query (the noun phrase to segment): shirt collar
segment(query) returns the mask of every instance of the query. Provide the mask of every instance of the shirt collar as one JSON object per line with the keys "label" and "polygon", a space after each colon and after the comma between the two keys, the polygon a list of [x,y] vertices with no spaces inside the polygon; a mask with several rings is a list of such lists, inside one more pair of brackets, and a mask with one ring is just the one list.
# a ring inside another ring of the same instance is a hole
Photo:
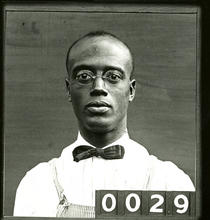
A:
{"label": "shirt collar", "polygon": [[[126,142],[130,139],[129,136],[127,129],[126,129],[125,133],[118,139],[112,143],[111,143],[108,145],[102,148],[104,149],[112,145],[120,145],[124,146]],[[80,145],[86,145],[91,146],[95,148],[96,147],[92,145],[85,140],[82,136],[80,132],[78,132],[77,141],[76,139],[75,145],[79,146]]]}

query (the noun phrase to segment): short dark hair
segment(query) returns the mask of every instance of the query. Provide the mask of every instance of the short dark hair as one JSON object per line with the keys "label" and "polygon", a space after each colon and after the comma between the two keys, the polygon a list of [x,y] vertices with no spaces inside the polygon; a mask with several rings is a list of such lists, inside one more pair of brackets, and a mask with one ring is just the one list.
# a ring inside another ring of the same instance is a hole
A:
{"label": "short dark hair", "polygon": [[134,61],[133,61],[134,59],[130,49],[127,44],[120,39],[115,35],[111,33],[110,33],[102,30],[98,30],[96,31],[92,31],[86,34],[75,41],[71,44],[68,50],[66,58],[66,68],[68,73],[69,71],[69,67],[68,65],[70,52],[71,50],[77,43],[86,38],[101,37],[105,36],[106,37],[112,38],[120,42],[127,48],[130,53],[131,57],[132,68],[131,73],[131,77],[133,76],[134,68]]}

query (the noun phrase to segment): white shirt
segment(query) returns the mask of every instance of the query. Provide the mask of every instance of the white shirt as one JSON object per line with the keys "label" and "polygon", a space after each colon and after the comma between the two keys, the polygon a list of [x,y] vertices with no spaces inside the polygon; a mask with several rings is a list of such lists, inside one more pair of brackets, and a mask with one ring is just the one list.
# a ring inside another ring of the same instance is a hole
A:
{"label": "white shirt", "polygon": [[[188,175],[171,162],[158,160],[155,156],[149,155],[148,151],[141,145],[130,139],[126,132],[122,137],[113,143],[107,146],[118,144],[123,146],[125,150],[124,159],[108,160],[98,157],[93,157],[77,162],[73,161],[72,151],[79,145],[87,145],[92,146],[88,142],[84,140],[80,134],[75,142],[63,150],[61,156],[53,159],[56,166],[58,181],[64,190],[64,194],[69,202],[74,204],[91,206],[95,206],[95,190],[147,190],[180,191],[196,191]],[[55,185],[54,186],[52,170],[51,171],[50,162],[45,162],[39,164],[35,167],[26,173],[25,177],[21,181],[17,190],[14,211],[14,216],[38,216],[55,217],[59,200]]]}

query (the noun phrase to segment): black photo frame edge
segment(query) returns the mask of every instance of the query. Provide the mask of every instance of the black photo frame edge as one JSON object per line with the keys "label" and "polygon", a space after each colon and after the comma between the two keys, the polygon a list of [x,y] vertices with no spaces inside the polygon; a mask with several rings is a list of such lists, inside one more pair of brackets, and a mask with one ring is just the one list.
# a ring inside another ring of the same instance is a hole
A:
{"label": "black photo frame edge", "polygon": [[[200,64],[198,63],[197,67],[200,74],[198,81],[201,81],[197,88],[199,92],[200,96],[198,103],[200,108],[197,109],[197,121],[200,122],[200,127],[197,126],[199,138],[197,140],[197,144],[201,146],[201,154],[198,156],[201,163],[197,165],[197,178],[200,178],[201,187],[201,214],[200,219],[208,219],[209,213],[210,211],[208,207],[209,189],[208,179],[209,157],[208,159],[209,154],[208,141],[210,122],[210,114],[208,110],[210,106],[209,88],[208,83],[210,77],[208,73],[209,71],[208,59],[209,49],[209,42],[208,40],[210,36],[208,28],[208,24],[210,23],[210,18],[209,13],[210,7],[207,1],[147,1],[149,6],[149,4],[168,4],[171,6],[175,6],[181,4],[190,5],[200,7],[199,17],[198,21],[200,24],[199,42],[197,42],[197,46],[200,52],[199,56],[201,57]],[[56,1],[3,1],[3,5],[1,9],[2,15],[1,23],[2,31],[1,37],[2,45],[2,58],[1,60],[3,65],[4,61],[3,53],[4,47],[4,6],[11,4],[56,4]],[[131,4],[142,4],[146,2],[146,1],[140,1],[136,0],[129,2],[125,0],[124,1],[120,0],[108,1],[104,0],[102,1],[78,1],[75,3],[81,4],[85,3],[102,4],[117,3],[122,4],[126,3]],[[4,121],[3,108],[1,108],[1,118],[2,130],[1,134],[2,146],[1,150],[2,155],[1,160],[2,161],[1,178],[2,182],[3,183],[3,179],[4,173],[3,174],[4,160],[3,156],[4,154],[3,146],[4,140],[4,134],[3,130],[4,126]],[[3,98],[4,88],[4,76],[5,75],[1,74],[1,103],[3,107],[4,102]],[[3,184],[2,185],[1,190],[1,204],[3,204]],[[22,219],[17,217],[6,217],[3,219]],[[198,170],[201,170],[201,176],[198,176]],[[74,2],[76,1],[62,1],[66,3]],[[3,206],[1,206],[1,213],[3,213]],[[3,74],[4,68],[1,64],[2,70]]]}

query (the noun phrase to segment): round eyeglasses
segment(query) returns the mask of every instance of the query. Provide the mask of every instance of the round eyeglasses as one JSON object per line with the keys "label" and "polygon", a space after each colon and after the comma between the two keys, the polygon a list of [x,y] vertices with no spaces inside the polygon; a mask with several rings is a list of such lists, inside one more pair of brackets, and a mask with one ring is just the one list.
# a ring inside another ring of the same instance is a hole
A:
{"label": "round eyeglasses", "polygon": [[121,80],[122,80],[124,76],[122,72],[118,70],[113,69],[109,70],[106,71],[100,74],[96,74],[90,70],[86,69],[82,69],[84,70],[79,70],[74,76],[74,80],[81,84],[88,84],[93,82],[96,78],[100,77],[105,81],[113,84],[117,83]]}

